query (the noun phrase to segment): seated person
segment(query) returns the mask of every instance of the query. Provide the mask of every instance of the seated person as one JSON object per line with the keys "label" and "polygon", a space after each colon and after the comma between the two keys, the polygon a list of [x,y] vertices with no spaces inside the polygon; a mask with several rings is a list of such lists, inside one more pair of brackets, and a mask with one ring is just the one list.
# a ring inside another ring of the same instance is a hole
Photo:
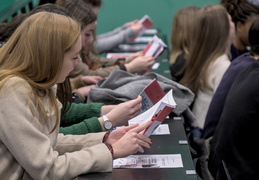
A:
{"label": "seated person", "polygon": [[231,179],[252,179],[250,180],[258,179],[259,175],[259,171],[258,167],[259,157],[258,151],[256,143],[258,141],[259,113],[259,86],[257,82],[259,81],[259,61],[254,61],[244,70],[238,75],[229,91],[219,123],[214,133],[210,148],[208,167],[213,177],[221,180],[223,175],[227,173]]}
{"label": "seated person", "polygon": [[259,35],[258,37],[259,31],[259,16],[257,16],[252,25],[249,31],[249,36],[248,36],[250,47],[251,47],[250,52],[245,53],[239,56],[231,62],[230,66],[227,70],[222,79],[214,95],[210,104],[206,118],[204,127],[202,133],[201,138],[207,139],[213,136],[214,133],[222,113],[226,99],[229,93],[229,91],[235,79],[237,78],[238,74],[253,62],[259,58]]}
{"label": "seated person", "polygon": [[[0,177],[4,179],[73,179],[81,174],[95,172],[107,172],[112,171],[112,165],[113,159],[124,157],[140,152],[144,152],[143,147],[150,148],[151,140],[147,137],[140,133],[153,122],[149,121],[142,125],[134,125],[117,129],[109,133],[103,132],[84,135],[67,135],[59,134],[60,112],[62,105],[56,97],[56,84],[63,83],[69,73],[80,60],[79,52],[81,48],[81,29],[79,23],[70,17],[54,13],[44,12],[39,12],[25,19],[0,50],[0,90],[1,103],[0,110],[0,118],[2,122],[0,125],[0,162],[1,166]],[[140,109],[141,105],[135,108]]]}
{"label": "seated person", "polygon": [[[77,78],[80,76],[85,75],[107,77],[112,71],[117,70],[123,70],[131,73],[135,73],[142,74],[150,70],[151,66],[156,62],[152,56],[146,56],[148,57],[143,56],[143,52],[138,52],[131,56],[125,60],[101,58],[93,54],[93,49],[94,33],[96,22],[96,16],[89,5],[81,0],[73,1],[67,0],[60,5],[66,8],[71,14],[74,17],[82,24],[81,30],[82,38],[82,49],[81,53],[82,62],[76,65],[74,69],[70,74],[70,78]],[[75,79],[71,79],[72,86],[76,88],[81,88],[75,85],[76,81],[72,81]]]}
{"label": "seated person", "polygon": [[189,55],[190,46],[190,42],[193,38],[192,31],[193,31],[193,27],[195,23],[196,14],[199,9],[198,7],[190,6],[182,8],[181,9],[177,11],[173,18],[172,26],[171,31],[171,47],[172,47],[170,55],[170,70],[172,78],[173,81],[179,82],[183,76],[186,63],[187,56]]}
{"label": "seated person", "polygon": [[251,25],[256,16],[259,14],[259,7],[253,4],[248,2],[247,0],[229,0],[225,1],[220,2],[226,9],[231,16],[234,23],[235,24],[236,34],[231,46],[231,60],[235,59],[235,58],[244,53],[248,52],[249,45],[248,38],[248,32]]}
{"label": "seated person", "polygon": [[230,62],[227,52],[229,52],[230,44],[234,36],[234,25],[230,17],[225,8],[220,5],[215,5],[204,6],[197,12],[197,16],[196,23],[194,27],[194,31],[195,35],[191,41],[190,52],[188,60],[186,66],[186,70],[183,77],[180,82],[183,85],[189,88],[196,96],[192,107],[192,111],[196,117],[196,121],[192,122],[192,127],[197,128],[203,129],[204,124],[208,108],[212,98],[225,72],[229,66]]}
{"label": "seated person", "polygon": [[[94,45],[96,49],[100,54],[111,51],[115,48],[120,44],[128,42],[137,37],[140,32],[143,28],[143,25],[138,23],[137,24],[138,20],[133,20],[133,21],[126,23],[123,25],[112,30],[112,31],[101,34],[96,35],[96,40],[94,43]],[[97,15],[102,5],[102,0],[84,0],[84,2],[89,4],[96,15]],[[56,4],[61,5],[65,0],[56,0]]]}

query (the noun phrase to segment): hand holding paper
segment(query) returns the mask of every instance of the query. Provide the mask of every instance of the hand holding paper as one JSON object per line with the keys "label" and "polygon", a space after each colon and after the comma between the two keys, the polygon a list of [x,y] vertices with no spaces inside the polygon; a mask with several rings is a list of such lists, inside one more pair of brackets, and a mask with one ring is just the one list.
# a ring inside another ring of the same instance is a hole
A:
{"label": "hand holding paper", "polygon": [[[154,131],[165,119],[172,111],[176,106],[172,93],[173,93],[172,88],[166,95],[162,90],[162,89],[156,80],[155,79],[152,81],[146,86],[140,94],[141,97],[142,95],[142,108],[143,104],[147,104],[142,110],[141,114],[129,120],[129,124],[134,124],[138,123],[141,124],[147,121],[152,119],[154,120],[152,124],[146,129],[145,128],[144,135],[148,137],[154,132]],[[152,97],[152,92],[160,92],[158,95],[160,95],[160,97],[156,97],[156,98]],[[153,102],[151,100],[152,98]]]}
{"label": "hand holding paper", "polygon": [[153,56],[154,58],[155,59],[163,53],[163,52],[167,47],[167,45],[159,38],[155,35],[154,34],[153,38],[148,44],[143,51],[144,56]]}

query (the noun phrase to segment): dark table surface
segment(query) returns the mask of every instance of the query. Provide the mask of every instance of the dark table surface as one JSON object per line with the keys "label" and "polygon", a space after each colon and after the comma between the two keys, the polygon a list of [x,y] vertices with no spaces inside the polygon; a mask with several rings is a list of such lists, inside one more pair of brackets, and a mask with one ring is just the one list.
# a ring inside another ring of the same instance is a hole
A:
{"label": "dark table surface", "polygon": [[92,179],[97,180],[193,180],[197,180],[197,177],[195,173],[193,161],[190,152],[188,144],[184,143],[182,145],[179,141],[183,142],[187,142],[186,136],[182,121],[181,120],[165,119],[164,124],[169,124],[170,135],[154,135],[150,136],[153,142],[151,149],[145,149],[144,154],[181,154],[182,159],[183,163],[183,167],[179,168],[159,168],[137,169],[113,169],[113,171],[108,173],[95,173],[80,175],[77,180],[88,180]]}

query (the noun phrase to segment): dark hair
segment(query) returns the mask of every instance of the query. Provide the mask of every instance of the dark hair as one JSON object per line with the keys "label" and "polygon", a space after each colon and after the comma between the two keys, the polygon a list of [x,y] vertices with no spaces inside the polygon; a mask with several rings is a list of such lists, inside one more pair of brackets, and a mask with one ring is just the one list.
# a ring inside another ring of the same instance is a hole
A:
{"label": "dark hair", "polygon": [[72,16],[66,8],[50,3],[46,3],[48,4],[44,4],[39,6],[35,8],[28,14],[29,16],[38,12],[42,12],[42,11],[46,12],[50,12],[66,16],[71,18]]}
{"label": "dark hair", "polygon": [[16,29],[23,21],[23,20],[27,18],[27,14],[19,14],[21,15],[16,15],[10,22],[6,23],[2,23],[0,30],[0,41],[5,42],[9,39],[9,37],[13,34]]}
{"label": "dark hair", "polygon": [[41,5],[35,8],[28,13],[26,14],[21,14],[14,17],[9,23],[5,23],[3,28],[0,28],[0,41],[5,42],[6,42],[13,33],[22,22],[28,17],[33,14],[40,12],[50,12],[58,14],[63,15],[70,17],[72,17],[68,11],[64,8],[55,4],[47,3],[48,4]]}
{"label": "dark hair", "polygon": [[237,22],[241,22],[243,25],[247,20],[247,19],[253,15],[255,15],[259,14],[259,7],[251,3],[250,3],[246,0],[230,0],[226,1],[221,1],[221,3],[226,9],[232,18],[233,21],[236,26]]}
{"label": "dark hair", "polygon": [[101,7],[102,3],[102,0],[83,0],[84,2],[89,4],[93,6],[94,7]]}
{"label": "dark hair", "polygon": [[68,10],[75,19],[81,23],[81,26],[82,28],[96,21],[97,20],[97,16],[96,15],[93,11],[90,5],[86,3],[82,0],[64,0],[60,5]]}
{"label": "dark hair", "polygon": [[257,16],[255,20],[253,22],[250,28],[249,33],[249,37],[248,37],[250,45],[251,45],[251,47],[250,51],[251,55],[259,55],[259,16]]}

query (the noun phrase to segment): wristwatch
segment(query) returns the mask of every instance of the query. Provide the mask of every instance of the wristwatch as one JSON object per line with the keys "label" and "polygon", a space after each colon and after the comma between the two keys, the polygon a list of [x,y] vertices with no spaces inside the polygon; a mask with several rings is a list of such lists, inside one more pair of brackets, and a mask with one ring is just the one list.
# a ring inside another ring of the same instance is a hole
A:
{"label": "wristwatch", "polygon": [[78,94],[75,92],[73,93],[72,94],[72,102],[79,104],[80,103],[85,103],[83,98]]}
{"label": "wristwatch", "polygon": [[113,126],[111,121],[107,118],[108,117],[104,115],[102,116],[104,123],[104,128],[107,130],[111,130]]}

